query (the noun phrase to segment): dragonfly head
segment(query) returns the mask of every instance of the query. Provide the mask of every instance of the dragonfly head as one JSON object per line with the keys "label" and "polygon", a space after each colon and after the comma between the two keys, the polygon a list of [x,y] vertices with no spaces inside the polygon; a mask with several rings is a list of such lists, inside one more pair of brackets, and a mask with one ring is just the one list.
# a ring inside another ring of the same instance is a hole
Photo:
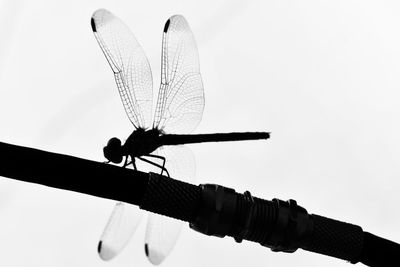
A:
{"label": "dragonfly head", "polygon": [[114,137],[110,139],[107,144],[103,149],[103,153],[106,159],[114,163],[118,163],[122,162],[123,157],[122,153],[121,149],[122,150],[121,142],[118,138]]}

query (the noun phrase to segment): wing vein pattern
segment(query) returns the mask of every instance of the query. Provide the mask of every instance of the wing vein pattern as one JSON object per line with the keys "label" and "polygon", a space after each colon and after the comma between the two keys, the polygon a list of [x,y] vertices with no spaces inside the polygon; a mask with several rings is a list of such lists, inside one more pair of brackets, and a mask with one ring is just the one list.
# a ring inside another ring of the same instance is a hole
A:
{"label": "wing vein pattern", "polygon": [[[199,57],[195,40],[187,22],[183,16],[176,15],[169,18],[164,27],[162,42],[161,71],[161,82],[153,119],[152,127],[168,133],[189,133],[195,129],[202,117],[204,106],[204,93],[199,64]],[[118,18],[108,11],[100,9],[93,14],[91,22],[94,34],[112,70],[126,114],[136,129],[149,127],[152,109],[152,76],[150,66],[143,50],[128,27]],[[141,216],[140,210],[128,204],[119,202],[115,206],[112,214],[101,237],[98,248],[100,257],[104,260],[109,260],[115,257],[126,245],[138,226]],[[150,262],[156,265],[161,263],[170,253],[176,242],[182,227],[182,222],[155,214],[149,213],[145,237],[146,254]],[[189,149],[182,146],[165,146],[156,150],[153,154],[159,154],[167,159],[165,165],[172,177],[188,181],[194,179],[195,165],[193,156]],[[138,160],[136,164],[140,171],[160,171],[150,165]]]}
{"label": "wing vein pattern", "polygon": [[154,116],[153,127],[161,129],[167,133],[188,133],[192,132],[201,120],[204,107],[204,93],[199,64],[199,57],[196,42],[187,22],[183,16],[175,15],[168,20],[164,28],[162,43],[161,82]]}
{"label": "wing vein pattern", "polygon": [[112,70],[125,111],[129,119],[136,128],[145,128],[149,126],[152,108],[152,76],[150,66],[143,50],[130,30],[121,20],[108,11],[101,9],[92,14],[92,28],[95,36]]}

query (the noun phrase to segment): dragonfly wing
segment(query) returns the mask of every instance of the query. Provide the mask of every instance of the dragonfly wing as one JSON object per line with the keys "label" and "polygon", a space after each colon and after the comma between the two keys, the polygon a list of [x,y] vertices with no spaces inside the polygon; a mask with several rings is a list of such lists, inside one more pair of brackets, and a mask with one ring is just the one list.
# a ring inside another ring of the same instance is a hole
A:
{"label": "dragonfly wing", "polygon": [[[104,260],[110,260],[120,253],[127,244],[134,233],[139,224],[143,214],[142,210],[135,206],[121,202],[117,202],[102,235],[98,247],[99,256]],[[156,172],[160,170],[154,166],[139,160],[136,160],[136,165],[139,170],[147,172],[151,171]]]}
{"label": "dragonfly wing", "polygon": [[155,265],[158,265],[169,255],[176,243],[183,225],[183,222],[172,219],[167,219],[163,216],[153,213],[149,213],[146,230],[145,245],[145,251],[146,255],[151,263]]}
{"label": "dragonfly wing", "polygon": [[188,133],[194,130],[200,121],[202,117],[204,106],[204,93],[199,64],[199,57],[196,42],[187,22],[183,16],[179,15],[175,15],[168,19],[165,25],[163,33],[162,46],[161,78],[161,82],[154,116],[153,127],[161,129],[168,133]]}
{"label": "dragonfly wing", "polygon": [[[159,264],[169,255],[176,243],[184,222],[167,217],[152,213],[149,213],[146,230],[145,239],[145,252],[150,262],[155,265]],[[171,177],[189,182],[194,182],[195,164],[193,153],[186,146],[168,146],[159,149],[159,154],[166,158],[166,167],[169,172]]]}
{"label": "dragonfly wing", "polygon": [[120,253],[127,244],[140,222],[142,215],[142,213],[140,209],[134,206],[120,202],[117,202],[115,206],[107,224],[101,237],[98,246],[98,251],[100,258],[106,261],[110,260]]}
{"label": "dragonfly wing", "polygon": [[152,108],[152,76],[150,66],[146,56],[143,50],[131,31],[121,20],[108,11],[103,9],[98,9],[93,15],[91,19],[91,24],[94,35],[108,62],[112,69],[123,105],[127,115],[130,120],[135,127],[145,128],[150,121]]}

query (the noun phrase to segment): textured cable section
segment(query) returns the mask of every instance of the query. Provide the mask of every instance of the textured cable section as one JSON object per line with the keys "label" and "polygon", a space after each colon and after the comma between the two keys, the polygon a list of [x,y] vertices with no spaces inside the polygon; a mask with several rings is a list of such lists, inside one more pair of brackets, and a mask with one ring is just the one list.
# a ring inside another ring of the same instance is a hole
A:
{"label": "textured cable section", "polygon": [[334,257],[353,262],[358,259],[363,247],[363,231],[361,227],[351,224],[312,214],[314,227],[313,232],[305,243],[301,248],[310,251]]}
{"label": "textured cable section", "polygon": [[228,235],[235,238],[240,235],[245,236],[243,233],[245,230],[243,228],[245,224],[247,219],[247,218],[251,215],[246,213],[246,209],[248,209],[248,207],[243,195],[238,193],[235,193],[237,197],[236,207],[237,209],[235,215],[233,219],[233,223],[231,229],[229,229],[229,231]]}
{"label": "textured cable section", "polygon": [[198,205],[201,195],[201,188],[197,186],[153,173],[150,173],[148,184],[143,198],[141,203],[140,208],[156,213],[184,221],[190,222],[194,221]]}
{"label": "textured cable section", "polygon": [[245,237],[246,240],[253,241],[261,244],[265,244],[273,231],[276,223],[277,213],[277,209],[276,204],[271,201],[266,200],[254,197],[254,204],[251,213],[252,221],[251,219],[249,230]]}

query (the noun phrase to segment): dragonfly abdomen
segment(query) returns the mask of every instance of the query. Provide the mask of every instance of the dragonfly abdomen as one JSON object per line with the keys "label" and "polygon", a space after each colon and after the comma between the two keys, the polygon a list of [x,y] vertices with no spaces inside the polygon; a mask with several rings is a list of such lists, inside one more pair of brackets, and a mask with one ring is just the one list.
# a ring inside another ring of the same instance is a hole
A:
{"label": "dragonfly abdomen", "polygon": [[193,143],[214,142],[238,141],[268,139],[270,136],[270,132],[234,132],[232,133],[224,133],[202,134],[167,134],[159,136],[160,145],[180,145]]}

